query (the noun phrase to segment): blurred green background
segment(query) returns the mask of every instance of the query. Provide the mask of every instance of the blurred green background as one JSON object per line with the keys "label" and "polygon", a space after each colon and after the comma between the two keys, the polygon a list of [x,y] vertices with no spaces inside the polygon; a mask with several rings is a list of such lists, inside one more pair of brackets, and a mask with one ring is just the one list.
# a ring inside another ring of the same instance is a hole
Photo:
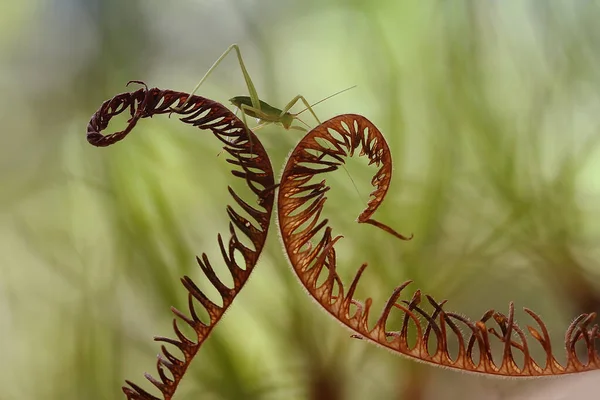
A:
{"label": "blurred green background", "polygon": [[[358,194],[344,170],[333,173],[327,213],[336,231],[346,236],[338,245],[340,273],[348,280],[363,261],[370,262],[360,295],[374,297],[378,309],[397,284],[413,278],[412,288],[449,302],[446,308],[477,319],[490,307],[506,312],[509,301],[515,301],[521,327],[531,323],[521,307],[535,309],[549,325],[558,355],[566,326],[580,313],[600,310],[600,146],[600,4],[596,1],[403,1],[319,0],[253,1],[30,0],[2,3],[0,21],[1,144],[0,149],[0,349],[4,361],[0,369],[0,399],[124,399],[120,388],[126,378],[149,388],[141,373],[155,373],[156,335],[172,336],[170,305],[185,309],[186,293],[178,278],[186,273],[206,288],[193,256],[206,252],[215,257],[217,232],[227,233],[227,183],[234,181],[216,138],[164,116],[142,121],[127,140],[107,149],[94,148],[84,140],[88,119],[104,100],[124,91],[127,80],[138,79],[160,88],[189,91],[229,44],[238,42],[262,100],[281,106],[299,92],[313,102],[348,86],[358,87],[315,107],[322,121],[341,113],[361,113],[377,125],[389,141],[396,167],[390,193],[376,218],[403,233],[415,233],[413,241],[403,243],[353,221],[364,205],[372,172],[361,159],[348,164]],[[355,339],[308,298],[287,265],[273,221],[268,244],[251,279],[196,358],[175,399],[560,399],[600,393],[599,374],[592,373],[553,380],[498,380],[424,366]],[[232,96],[248,94],[235,57],[229,56],[198,93],[224,103]],[[301,134],[272,127],[258,131],[277,173]]]}

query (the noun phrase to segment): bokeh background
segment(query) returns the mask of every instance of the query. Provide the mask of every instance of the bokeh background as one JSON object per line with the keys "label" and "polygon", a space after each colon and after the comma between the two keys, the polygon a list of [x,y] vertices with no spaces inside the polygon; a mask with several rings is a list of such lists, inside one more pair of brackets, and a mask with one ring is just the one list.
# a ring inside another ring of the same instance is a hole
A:
{"label": "bokeh background", "polygon": [[[238,42],[262,100],[280,106],[300,92],[312,102],[353,84],[358,87],[315,107],[322,121],[340,113],[360,113],[374,122],[389,140],[395,165],[391,191],[376,218],[402,232],[416,234],[412,242],[401,242],[353,222],[365,203],[372,171],[363,161],[352,159],[347,168],[332,175],[327,214],[337,232],[345,236],[338,246],[340,272],[349,279],[362,262],[369,262],[362,293],[381,306],[396,285],[411,278],[411,288],[449,301],[447,308],[477,320],[487,308],[506,311],[509,302],[514,300],[520,325],[532,323],[521,307],[535,309],[548,324],[559,356],[565,328],[577,314],[600,310],[600,6],[598,1],[376,1],[318,0],[254,1],[29,0],[2,3],[0,16],[0,87],[1,91],[0,210],[0,399],[124,399],[120,389],[125,378],[147,387],[142,372],[155,373],[156,335],[172,335],[170,305],[185,309],[186,293],[178,278],[186,273],[204,287],[194,256],[203,252],[216,255],[216,232],[227,232],[227,184],[233,180],[217,139],[164,116],[141,122],[128,140],[106,149],[93,148],[84,140],[88,119],[104,100],[126,90],[125,83],[136,78],[161,88],[189,91],[229,44]],[[600,394],[600,375],[592,373],[551,380],[498,380],[424,366],[354,339],[305,295],[285,261],[274,221],[268,243],[252,278],[197,357],[175,398],[182,399],[563,399]],[[235,57],[229,56],[200,90],[200,94],[221,102],[247,92]],[[301,133],[271,126],[258,132],[278,174]]]}

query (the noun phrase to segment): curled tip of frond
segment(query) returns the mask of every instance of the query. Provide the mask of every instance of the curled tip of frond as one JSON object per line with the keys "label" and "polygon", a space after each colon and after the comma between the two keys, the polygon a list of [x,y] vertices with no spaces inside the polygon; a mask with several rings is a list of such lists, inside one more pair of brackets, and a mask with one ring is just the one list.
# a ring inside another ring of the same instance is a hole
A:
{"label": "curled tip of frond", "polygon": [[126,87],[133,83],[136,84],[143,86],[146,91],[148,91],[148,87],[146,83],[142,81],[138,80],[131,80],[127,82]]}
{"label": "curled tip of frond", "polygon": [[[422,294],[418,289],[409,300],[399,300],[409,281],[396,288],[386,303],[378,319],[371,327],[367,322],[372,303],[369,297],[363,303],[353,297],[360,278],[366,267],[362,265],[352,282],[347,293],[336,269],[335,240],[326,220],[320,220],[328,187],[320,174],[333,171],[360,147],[360,154],[369,157],[369,163],[379,167],[371,182],[375,188],[366,209],[360,215],[358,221],[371,224],[403,240],[411,239],[370,218],[385,198],[391,180],[392,160],[384,137],[372,123],[362,116],[347,114],[330,119],[307,134],[290,154],[281,179],[278,201],[278,214],[282,240],[288,256],[296,273],[308,291],[332,316],[352,330],[354,338],[372,341],[397,353],[430,364],[478,373],[516,377],[556,375],[600,369],[600,358],[596,345],[600,341],[599,326],[592,324],[596,314],[582,314],[569,326],[565,338],[567,361],[564,366],[557,362],[551,346],[548,331],[540,317],[530,310],[524,309],[537,324],[537,328],[527,326],[529,333],[547,355],[540,365],[532,358],[530,345],[523,331],[515,321],[513,303],[509,305],[508,316],[490,309],[477,321],[472,321],[460,315],[443,310],[446,301],[438,302],[429,296],[425,296],[428,304],[422,305]],[[399,330],[392,330],[387,326],[393,313],[402,324]],[[587,359],[583,360],[577,355],[576,345],[584,346]],[[494,359],[492,349],[496,344],[502,348],[501,358]],[[324,270],[327,275],[325,282],[318,286],[319,277]],[[409,340],[409,331],[416,330],[416,339]],[[458,347],[455,356],[451,355],[450,347]]]}
{"label": "curled tip of frond", "polygon": [[[227,245],[218,234],[218,244],[224,260],[233,279],[234,287],[229,289],[217,275],[206,255],[196,258],[201,270],[209,283],[218,290],[223,306],[216,305],[188,276],[181,279],[188,292],[188,316],[173,307],[172,310],[176,317],[172,322],[176,338],[155,337],[155,340],[176,347],[184,357],[176,356],[163,345],[157,360],[158,380],[147,373],[145,378],[158,389],[165,400],[171,399],[178,385],[198,350],[246,282],[265,243],[274,201],[274,192],[265,192],[264,188],[275,187],[273,171],[268,157],[262,145],[237,117],[223,105],[198,96],[190,96],[186,93],[147,87],[142,81],[130,81],[143,85],[143,88],[131,93],[122,93],[103,103],[100,108],[92,117],[88,125],[87,138],[92,145],[102,147],[111,145],[125,138],[132,130],[139,119],[159,114],[170,114],[174,112],[183,115],[182,121],[202,129],[208,129],[225,145],[225,151],[233,158],[228,160],[234,167],[233,174],[245,181],[255,196],[260,209],[253,207],[230,189],[230,193],[236,204],[252,217],[252,221],[243,217],[231,207],[226,208],[231,221],[229,241]],[[129,380],[122,390],[129,400],[160,400]],[[128,109],[131,116],[125,129],[109,135],[102,135],[112,118]],[[178,323],[184,322],[195,331],[195,338],[188,338],[179,327]],[[238,236],[240,232],[254,245],[253,249],[244,246]],[[209,317],[209,321],[203,321],[198,314],[197,307],[203,307]],[[244,265],[237,265],[236,252],[244,261]]]}

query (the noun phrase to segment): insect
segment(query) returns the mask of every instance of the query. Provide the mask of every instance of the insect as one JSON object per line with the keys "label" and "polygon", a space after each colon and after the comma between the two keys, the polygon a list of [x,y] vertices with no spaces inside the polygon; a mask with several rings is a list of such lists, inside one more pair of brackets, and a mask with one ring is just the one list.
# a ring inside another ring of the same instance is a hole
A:
{"label": "insect", "polygon": [[[176,108],[172,108],[173,111],[179,112],[184,109],[189,100],[221,62],[231,51],[235,50],[243,76],[245,80],[249,94],[249,96],[238,96],[234,97],[229,100],[237,109],[241,110],[241,117],[245,126],[249,128],[246,117],[249,116],[258,120],[258,125],[251,129],[254,132],[270,124],[278,124],[287,130],[297,130],[307,132],[307,128],[292,125],[294,120],[298,120],[309,128],[311,127],[300,119],[299,115],[308,110],[316,120],[319,126],[321,122],[314,111],[312,107],[324,101],[344,92],[356,87],[356,85],[337,92],[322,99],[311,105],[302,95],[297,95],[282,109],[277,108],[259,99],[257,91],[246,68],[238,44],[232,44],[227,49],[213,64],[190,93],[187,100],[180,106]],[[295,114],[288,112],[299,100],[306,105],[304,109]],[[360,201],[363,202],[362,197],[354,181],[344,165],[343,168],[350,179]],[[252,145],[250,141],[250,153],[253,154]],[[216,156],[220,156],[221,152]]]}
{"label": "insect", "polygon": [[[259,99],[258,94],[246,68],[238,44],[232,44],[215,62],[202,78],[189,95],[188,100],[196,92],[208,77],[220,63],[231,51],[235,50],[248,90],[250,96],[238,96],[234,97],[229,100],[235,107],[242,111],[241,116],[245,125],[248,126],[246,115],[258,119],[258,125],[251,129],[255,131],[265,126],[271,124],[278,124],[287,130],[293,130],[308,131],[304,127],[292,125],[294,120],[298,120],[310,128],[306,123],[299,118],[299,115],[308,110],[320,125],[321,122],[314,111],[312,107],[332,97],[342,93],[357,86],[355,86],[339,91],[311,105],[302,95],[297,95],[282,109],[274,107]],[[295,114],[288,112],[300,100],[306,108]],[[182,105],[172,110],[179,112],[186,106],[188,101],[187,100]]]}

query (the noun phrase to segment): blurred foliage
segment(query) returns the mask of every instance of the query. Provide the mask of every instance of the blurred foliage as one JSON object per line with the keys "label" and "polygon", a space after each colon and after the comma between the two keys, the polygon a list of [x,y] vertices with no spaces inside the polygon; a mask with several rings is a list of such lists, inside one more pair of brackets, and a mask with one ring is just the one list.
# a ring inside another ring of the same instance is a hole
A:
{"label": "blurred foliage", "polygon": [[[160,88],[189,90],[229,44],[238,42],[261,97],[273,105],[284,104],[299,92],[313,101],[355,83],[358,88],[317,106],[322,120],[341,113],[360,113],[374,122],[388,138],[396,165],[391,191],[376,218],[403,232],[416,234],[412,242],[398,242],[379,231],[353,223],[369,193],[370,168],[355,158],[346,166],[357,188],[342,169],[332,176],[327,214],[345,237],[338,245],[339,265],[348,278],[364,260],[370,263],[359,296],[372,296],[380,305],[398,283],[411,278],[422,291],[449,302],[448,308],[477,319],[488,307],[504,311],[511,300],[540,312],[558,342],[572,316],[600,309],[599,197],[600,193],[599,131],[600,123],[600,5],[594,1],[292,1],[204,1],[30,0],[3,4],[0,27],[2,145],[0,149],[1,348],[5,361],[0,372],[1,399],[110,399],[122,397],[120,387],[126,378],[142,384],[142,371],[153,372],[158,345],[151,341],[152,335],[171,335],[170,306],[184,307],[185,293],[178,280],[181,275],[198,276],[194,255],[204,252],[217,257],[216,234],[227,230],[229,168],[215,138],[164,117],[142,122],[127,141],[109,149],[93,149],[84,139],[88,119],[104,100],[125,89],[127,80],[140,79]],[[307,298],[287,266],[273,224],[271,238],[251,280],[199,354],[176,398],[181,399],[455,399],[514,398],[542,391],[549,381],[508,382],[424,367],[354,339]],[[234,56],[214,73],[199,94],[222,102],[247,91]],[[258,131],[277,172],[299,137],[275,127]]]}

